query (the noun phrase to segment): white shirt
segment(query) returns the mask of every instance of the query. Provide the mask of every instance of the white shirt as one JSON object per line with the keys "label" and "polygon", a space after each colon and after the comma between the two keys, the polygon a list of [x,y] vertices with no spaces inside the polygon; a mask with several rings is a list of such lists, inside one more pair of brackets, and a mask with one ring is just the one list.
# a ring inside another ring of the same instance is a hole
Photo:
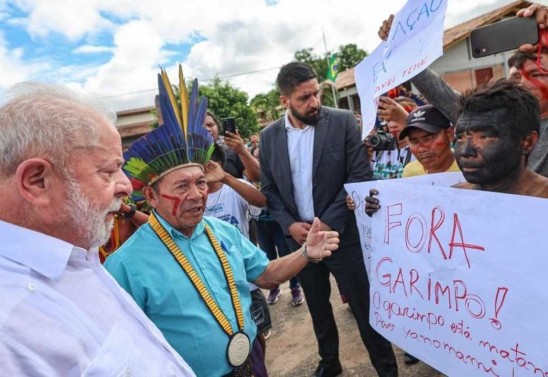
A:
{"label": "white shirt", "polygon": [[195,376],[188,365],[171,347],[157,328],[144,314],[131,298],[113,279],[100,264],[97,250],[87,251],[55,238],[5,222],[0,221],[0,295],[0,366],[2,375],[15,376]]}
{"label": "white shirt", "polygon": [[312,222],[315,216],[314,212],[312,175],[313,163],[313,155],[315,127],[308,125],[303,129],[293,127],[286,111],[285,120],[285,127],[287,131],[288,149],[293,186],[294,196],[301,221]]}
{"label": "white shirt", "polygon": [[[205,215],[215,217],[225,221],[237,227],[244,236],[249,239],[249,215],[254,216],[258,216],[262,212],[260,208],[251,205],[235,190],[226,184],[223,184],[220,189],[215,192],[209,193],[206,206]],[[253,187],[252,184],[242,179],[238,180]]]}

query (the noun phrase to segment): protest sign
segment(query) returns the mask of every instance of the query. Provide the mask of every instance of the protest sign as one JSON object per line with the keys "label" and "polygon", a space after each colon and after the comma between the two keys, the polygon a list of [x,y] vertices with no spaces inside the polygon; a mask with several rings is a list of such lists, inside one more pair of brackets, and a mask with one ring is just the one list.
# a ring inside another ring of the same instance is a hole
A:
{"label": "protest sign", "polygon": [[[364,261],[368,276],[370,275],[371,241],[371,218],[365,212],[365,205],[364,200],[365,196],[369,195],[369,190],[378,186],[376,181],[364,182],[345,184],[345,188],[347,192],[351,197],[355,204],[355,213],[357,225],[359,230],[360,239]],[[446,173],[440,173],[417,176],[391,180],[389,182],[403,181],[402,182],[428,185],[451,186],[465,181],[461,172],[448,172]]]}
{"label": "protest sign", "polygon": [[548,200],[514,195],[387,181],[377,181],[381,209],[372,217],[371,292],[370,320],[373,327],[388,339],[448,376],[486,376],[507,377],[548,376],[548,332],[543,315],[548,309],[548,275],[545,270],[548,263],[546,221],[548,210]]}
{"label": "protest sign", "polygon": [[361,103],[361,108],[363,123],[362,138],[366,137],[374,126],[377,112],[378,97],[382,94],[417,75],[443,54],[443,25],[448,0],[409,0],[403,8],[395,16],[390,33],[386,42],[382,42],[372,53],[356,66],[355,73],[355,79]]}

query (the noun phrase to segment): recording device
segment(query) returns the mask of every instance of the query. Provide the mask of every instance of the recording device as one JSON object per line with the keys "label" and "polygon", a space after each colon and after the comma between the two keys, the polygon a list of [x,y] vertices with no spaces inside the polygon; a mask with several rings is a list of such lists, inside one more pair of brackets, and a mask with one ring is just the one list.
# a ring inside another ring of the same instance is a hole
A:
{"label": "recording device", "polygon": [[393,150],[396,146],[396,142],[395,137],[391,134],[385,131],[380,130],[376,132],[378,133],[366,137],[366,141],[375,151],[388,150]]}
{"label": "recording device", "polygon": [[478,58],[499,53],[505,51],[517,49],[522,44],[534,44],[538,43],[539,35],[537,23],[534,17],[514,17],[472,30],[470,35],[472,54],[474,58]]}
{"label": "recording device", "polygon": [[227,117],[229,118],[223,118],[222,121],[223,135],[225,135],[227,131],[228,131],[234,134],[236,133],[235,118],[231,117]]}

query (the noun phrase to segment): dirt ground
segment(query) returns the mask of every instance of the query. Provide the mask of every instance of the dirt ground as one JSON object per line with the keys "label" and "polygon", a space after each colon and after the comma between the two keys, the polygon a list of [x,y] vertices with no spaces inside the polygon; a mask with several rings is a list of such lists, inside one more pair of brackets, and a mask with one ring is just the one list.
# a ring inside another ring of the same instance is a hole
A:
{"label": "dirt ground", "polygon": [[[287,283],[282,286],[283,293],[278,302],[269,306],[273,323],[272,336],[267,340],[266,349],[266,363],[270,377],[303,377],[310,376],[316,368],[320,358],[317,353],[317,345],[306,303],[297,307],[292,307],[290,291]],[[332,278],[332,291],[331,302],[333,306],[339,332],[341,361],[343,368],[343,377],[373,377],[377,375],[370,363],[368,355],[362,342],[353,316],[342,303],[335,283]],[[402,350],[394,346],[398,363],[400,377],[443,377],[443,375],[422,362],[411,366],[405,365],[403,361],[404,354]],[[263,292],[268,296],[268,291]]]}

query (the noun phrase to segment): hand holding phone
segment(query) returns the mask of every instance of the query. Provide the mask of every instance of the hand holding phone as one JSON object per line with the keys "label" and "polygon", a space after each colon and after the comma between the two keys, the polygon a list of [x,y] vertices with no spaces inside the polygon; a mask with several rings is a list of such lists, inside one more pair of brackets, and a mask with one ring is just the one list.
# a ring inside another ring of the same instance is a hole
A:
{"label": "hand holding phone", "polygon": [[537,22],[535,18],[531,17],[527,18],[523,17],[514,17],[472,30],[470,35],[472,54],[474,58],[479,58],[518,48],[522,45],[527,44],[533,45],[538,43],[539,37]]}
{"label": "hand holding phone", "polygon": [[222,121],[223,135],[227,135],[226,134],[227,131],[232,133],[234,134],[236,133],[235,118],[231,117],[227,117],[229,118],[223,118]]}

